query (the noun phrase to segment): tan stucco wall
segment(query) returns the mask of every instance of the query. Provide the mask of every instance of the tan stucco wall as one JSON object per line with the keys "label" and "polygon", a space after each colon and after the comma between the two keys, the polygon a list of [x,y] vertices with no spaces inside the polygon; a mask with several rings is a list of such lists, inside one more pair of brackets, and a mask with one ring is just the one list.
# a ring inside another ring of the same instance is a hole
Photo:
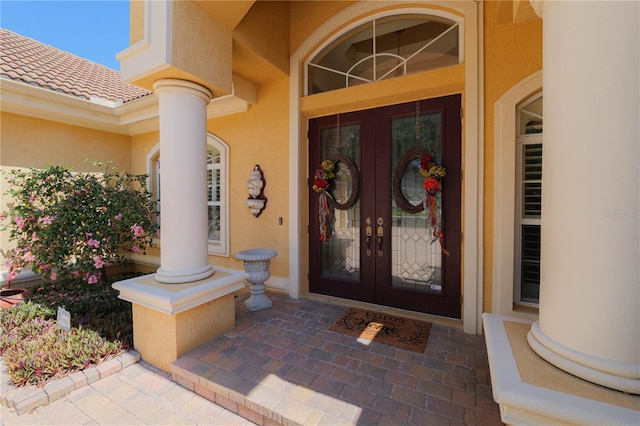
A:
{"label": "tan stucco wall", "polygon": [[[289,136],[288,117],[289,84],[288,77],[260,86],[257,92],[258,104],[251,107],[248,112],[209,120],[208,131],[216,135],[229,145],[229,184],[230,250],[231,258],[215,258],[214,265],[242,269],[242,264],[233,257],[238,251],[253,248],[272,248],[278,252],[278,256],[271,261],[271,275],[288,278],[288,234],[289,224],[288,211],[289,207],[288,190],[288,140]],[[266,181],[265,195],[268,199],[267,207],[258,218],[254,217],[246,206],[246,200],[249,196],[246,182],[256,163],[260,165]],[[279,217],[283,217],[283,225],[278,224]]]}
{"label": "tan stucco wall", "polygon": [[346,1],[314,1],[292,2],[290,6],[290,52],[293,53],[308,36],[322,24],[340,11],[357,2],[344,0]]}
{"label": "tan stucco wall", "polygon": [[234,50],[237,43],[241,44],[254,51],[261,57],[265,59],[285,75],[289,74],[289,18],[290,3],[284,2],[256,2],[251,8],[234,31]]}
{"label": "tan stucco wall", "polygon": [[484,36],[484,106],[485,110],[484,131],[485,144],[484,149],[484,247],[483,280],[484,284],[483,301],[483,311],[492,312],[493,237],[494,227],[493,223],[494,183],[494,104],[503,94],[521,80],[542,68],[542,19],[535,18],[516,24],[512,23],[510,10],[505,11],[503,2],[483,2],[485,31]]}
{"label": "tan stucco wall", "polygon": [[189,74],[188,80],[201,83],[215,93],[227,94],[231,92],[232,70],[232,30],[226,27],[218,21],[203,13],[201,8],[192,2],[184,1],[172,3],[171,44],[171,54],[169,58],[172,66]]}
{"label": "tan stucco wall", "polygon": [[[49,164],[53,165],[70,166],[76,171],[100,171],[103,169],[92,166],[85,160],[106,162],[112,161],[114,166],[122,170],[128,170],[130,166],[130,136],[99,131],[10,113],[2,112],[0,116],[0,169],[5,170],[18,167],[27,167],[44,168]],[[10,198],[6,193],[8,188],[3,178],[0,182],[0,211],[5,211]],[[0,234],[0,249],[4,250],[10,247],[8,231]],[[0,252],[0,265],[4,264],[4,257]]]}
{"label": "tan stucco wall", "polygon": [[48,164],[59,165],[71,165],[77,171],[94,171],[97,170],[84,160],[99,161],[112,161],[114,166],[126,170],[130,168],[130,136],[111,133],[8,113],[2,111],[0,118],[2,122],[1,135],[2,167],[22,167],[27,166],[41,168]]}
{"label": "tan stucco wall", "polygon": [[170,363],[190,350],[233,328],[235,324],[235,303],[233,294],[229,294],[220,298],[215,299],[178,314],[171,315],[133,303],[134,348],[139,351],[143,359],[153,365],[165,371],[170,373]]}
{"label": "tan stucco wall", "polygon": [[[289,227],[288,208],[288,95],[288,79],[284,78],[261,86],[257,90],[258,105],[253,106],[246,112],[208,120],[207,128],[209,132],[221,139],[229,146],[229,195],[230,257],[211,255],[210,262],[215,266],[242,269],[242,263],[234,258],[235,254],[239,251],[252,248],[271,248],[277,251],[278,255],[271,263],[271,274],[280,277],[288,277],[288,232]],[[265,195],[268,199],[267,207],[259,217],[255,218],[246,206],[246,200],[249,196],[246,182],[256,163],[260,165],[266,179]],[[146,158],[159,141],[158,131],[132,137],[132,173],[148,173]],[[159,251],[153,249],[146,251],[150,255],[159,256]],[[283,217],[283,225],[279,225],[279,217]]]}

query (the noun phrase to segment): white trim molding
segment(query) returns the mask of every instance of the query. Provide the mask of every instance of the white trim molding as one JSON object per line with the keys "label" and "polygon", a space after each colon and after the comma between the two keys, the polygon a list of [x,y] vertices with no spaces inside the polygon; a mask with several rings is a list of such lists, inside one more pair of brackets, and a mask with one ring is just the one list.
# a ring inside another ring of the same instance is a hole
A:
{"label": "white trim molding", "polygon": [[118,298],[170,315],[175,315],[244,288],[244,282],[248,275],[244,272],[219,268],[215,268],[215,273],[212,277],[187,283],[173,284],[162,283],[157,281],[154,274],[133,278],[115,283],[111,286],[120,292]]}
{"label": "white trim molding", "polygon": [[171,62],[172,18],[172,1],[153,0],[155,1],[144,1],[144,35],[142,40],[116,54],[116,59],[120,61],[120,69],[121,79],[127,83],[143,77],[153,72],[169,67]]}
{"label": "white trim molding", "polygon": [[538,71],[519,82],[501,96],[495,103],[494,142],[494,172],[493,265],[492,312],[496,314],[514,316],[533,320],[537,319],[537,315],[526,312],[514,311],[514,264],[515,210],[516,120],[516,106],[531,95],[542,90],[543,82],[542,71]]}

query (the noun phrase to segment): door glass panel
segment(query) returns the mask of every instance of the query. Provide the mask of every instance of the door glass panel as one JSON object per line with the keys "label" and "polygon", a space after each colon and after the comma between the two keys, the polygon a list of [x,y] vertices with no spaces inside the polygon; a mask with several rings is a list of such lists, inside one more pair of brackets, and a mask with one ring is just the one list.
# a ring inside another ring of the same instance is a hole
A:
{"label": "door glass panel", "polygon": [[[357,198],[355,204],[351,207],[345,210],[335,208],[335,204],[330,202],[331,218],[328,228],[328,237],[321,245],[322,266],[321,273],[322,278],[358,282],[360,278],[360,203]],[[338,154],[347,157],[360,170],[359,154],[360,150],[360,128],[358,124],[340,126],[339,133],[337,128],[329,128],[321,130],[321,156],[323,160],[331,158]],[[353,184],[354,179],[357,179],[343,162],[337,160],[334,171],[335,175],[329,191],[330,195],[339,204],[345,204],[352,194]]]}
{"label": "door glass panel", "polygon": [[[391,261],[392,287],[442,293],[442,252],[438,239],[433,237],[433,229],[429,226],[427,212],[423,210],[417,213],[411,213],[400,208],[392,196],[392,256]],[[408,162],[400,160],[406,159],[406,152],[417,146],[431,155],[437,164],[441,164],[441,113],[421,115],[419,125],[416,121],[416,117],[410,117],[393,119],[391,127],[392,147],[391,168],[397,170],[399,162],[401,168],[400,191],[405,199],[413,206],[420,206],[426,198],[426,192],[423,185],[425,179],[420,173],[420,155]],[[442,217],[441,206],[441,194],[437,194],[438,220]],[[420,139],[416,138],[416,132],[420,132]]]}

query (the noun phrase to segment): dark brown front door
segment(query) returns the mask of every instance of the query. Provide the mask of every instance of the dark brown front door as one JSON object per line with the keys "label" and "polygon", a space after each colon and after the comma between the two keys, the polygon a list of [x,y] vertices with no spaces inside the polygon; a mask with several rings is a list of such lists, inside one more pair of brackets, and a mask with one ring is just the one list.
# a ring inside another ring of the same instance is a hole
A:
{"label": "dark brown front door", "polygon": [[[314,182],[314,176],[324,159],[335,162],[335,177],[331,178],[325,205],[319,192],[310,190],[310,292],[456,318],[461,318],[461,270],[460,265],[461,243],[461,153],[460,94],[446,97],[319,118],[310,121],[310,187]],[[447,170],[442,182],[442,192],[437,194],[435,206],[437,221],[443,236],[441,242],[430,223],[425,200],[424,177],[420,172],[421,159],[426,153]]]}

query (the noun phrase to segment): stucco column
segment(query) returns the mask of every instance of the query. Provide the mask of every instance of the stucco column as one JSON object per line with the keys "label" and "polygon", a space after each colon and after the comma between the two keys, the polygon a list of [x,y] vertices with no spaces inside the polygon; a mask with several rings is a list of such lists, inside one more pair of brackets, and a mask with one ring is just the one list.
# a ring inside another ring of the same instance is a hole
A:
{"label": "stucco column", "polygon": [[569,373],[604,386],[630,393],[640,394],[640,64],[640,3],[633,1],[620,2],[600,1],[546,1],[533,3],[537,11],[543,8],[544,118],[544,137],[541,246],[541,280],[539,321],[534,324],[528,336],[529,344],[544,359]]}
{"label": "stucco column", "polygon": [[161,168],[160,179],[160,195],[161,211],[160,215],[161,265],[156,274],[156,280],[163,283],[182,283],[200,280],[213,274],[213,269],[208,260],[208,254],[206,154],[206,107],[212,96],[207,88],[188,81],[173,79],[162,79],[153,84],[154,90],[159,100],[159,120]]}

